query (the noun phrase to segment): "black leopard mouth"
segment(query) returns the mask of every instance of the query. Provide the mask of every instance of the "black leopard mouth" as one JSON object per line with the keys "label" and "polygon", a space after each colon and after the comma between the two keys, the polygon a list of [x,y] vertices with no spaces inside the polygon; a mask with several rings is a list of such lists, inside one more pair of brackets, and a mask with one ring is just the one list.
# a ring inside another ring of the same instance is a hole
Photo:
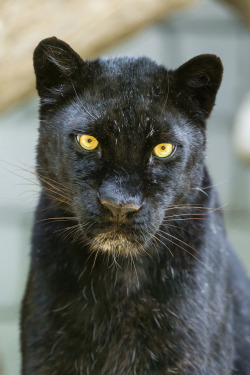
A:
{"label": "black leopard mouth", "polygon": [[90,249],[93,251],[103,252],[105,253],[112,254],[115,256],[121,256],[125,257],[130,256],[136,257],[145,253],[146,253],[146,237],[141,234],[143,233],[137,233],[129,234],[125,231],[120,228],[115,228],[100,232],[90,238]]}

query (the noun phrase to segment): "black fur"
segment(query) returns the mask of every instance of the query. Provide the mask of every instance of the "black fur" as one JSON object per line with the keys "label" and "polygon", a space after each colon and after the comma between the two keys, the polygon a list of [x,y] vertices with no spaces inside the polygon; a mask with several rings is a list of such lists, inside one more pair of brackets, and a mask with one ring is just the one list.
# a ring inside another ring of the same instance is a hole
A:
{"label": "black fur", "polygon": [[[40,43],[34,52],[34,64],[41,103],[40,112],[40,135],[37,160],[37,173],[42,185],[41,197],[36,211],[33,234],[30,274],[22,309],[22,375],[165,375],[169,374],[188,375],[250,375],[250,284],[227,241],[220,204],[204,163],[206,138],[205,123],[212,109],[221,80],[223,68],[219,58],[213,55],[202,55],[194,58],[175,70],[168,70],[147,58],[135,58],[121,57],[84,62],[67,44],[55,38],[49,38]],[[76,141],[77,134],[87,134],[98,138],[99,146],[93,151],[84,151]],[[165,142],[175,144],[175,151],[170,158],[162,159],[152,153],[154,146]],[[137,207],[136,211],[114,218],[103,202],[110,202],[115,207]]]}

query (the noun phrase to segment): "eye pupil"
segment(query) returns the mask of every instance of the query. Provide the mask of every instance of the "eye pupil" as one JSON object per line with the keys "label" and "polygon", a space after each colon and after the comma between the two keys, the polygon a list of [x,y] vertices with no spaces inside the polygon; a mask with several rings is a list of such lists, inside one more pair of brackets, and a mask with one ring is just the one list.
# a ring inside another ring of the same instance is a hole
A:
{"label": "eye pupil", "polygon": [[89,138],[88,141],[88,143],[91,143],[92,141],[93,140]]}
{"label": "eye pupil", "polygon": [[165,150],[166,147],[165,146],[161,146],[161,149],[164,150]]}

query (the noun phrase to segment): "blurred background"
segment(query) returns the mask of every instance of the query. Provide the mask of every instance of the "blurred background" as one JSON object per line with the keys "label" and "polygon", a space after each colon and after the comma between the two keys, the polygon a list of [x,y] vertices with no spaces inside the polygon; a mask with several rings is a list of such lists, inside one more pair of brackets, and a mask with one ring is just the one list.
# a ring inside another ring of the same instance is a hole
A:
{"label": "blurred background", "polygon": [[54,35],[70,44],[83,58],[91,58],[101,55],[146,55],[171,68],[175,68],[194,56],[203,53],[214,53],[221,57],[225,69],[223,82],[217,98],[217,104],[208,122],[208,139],[207,162],[224,206],[227,229],[231,241],[247,270],[250,271],[250,96],[250,2],[246,0],[213,1],[209,0],[67,0],[59,0],[38,2],[34,0],[14,1],[0,0],[0,199],[0,375],[18,375],[20,371],[19,326],[19,316],[20,304],[24,290],[29,261],[30,237],[33,215],[39,188],[33,175],[29,171],[34,169],[38,122],[38,100],[34,89],[35,85],[32,63],[32,52],[41,39]]}

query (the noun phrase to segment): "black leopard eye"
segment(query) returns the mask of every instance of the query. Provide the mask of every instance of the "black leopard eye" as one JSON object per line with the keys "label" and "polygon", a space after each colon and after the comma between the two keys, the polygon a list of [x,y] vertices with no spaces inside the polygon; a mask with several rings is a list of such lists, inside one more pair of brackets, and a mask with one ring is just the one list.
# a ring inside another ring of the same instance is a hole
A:
{"label": "black leopard eye", "polygon": [[175,146],[173,144],[169,143],[161,143],[154,147],[153,152],[157,157],[164,158],[168,157],[172,155],[175,149]]}
{"label": "black leopard eye", "polygon": [[95,137],[88,135],[77,135],[77,140],[79,144],[83,149],[88,150],[93,150],[97,148],[99,142],[98,141]]}

